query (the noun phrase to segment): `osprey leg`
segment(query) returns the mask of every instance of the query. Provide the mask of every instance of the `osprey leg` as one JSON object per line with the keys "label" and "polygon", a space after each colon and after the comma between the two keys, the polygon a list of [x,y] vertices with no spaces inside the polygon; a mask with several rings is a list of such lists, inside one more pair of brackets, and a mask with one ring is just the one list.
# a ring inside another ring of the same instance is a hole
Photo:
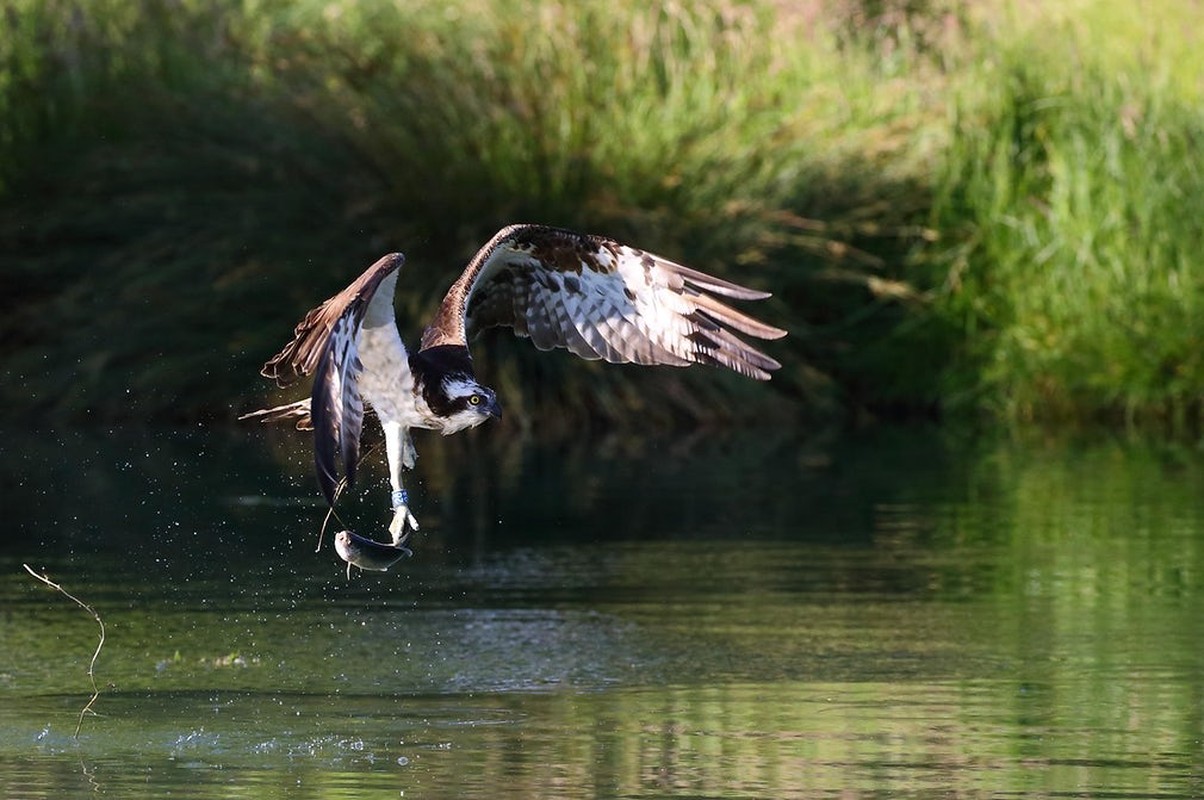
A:
{"label": "osprey leg", "polygon": [[414,467],[416,455],[408,430],[396,422],[386,422],[382,424],[386,442],[386,455],[389,468],[392,491],[392,505],[394,513],[389,529],[394,545],[399,546],[408,536],[406,525],[415,532],[419,527],[416,519],[409,510],[409,500],[401,479],[402,469]]}

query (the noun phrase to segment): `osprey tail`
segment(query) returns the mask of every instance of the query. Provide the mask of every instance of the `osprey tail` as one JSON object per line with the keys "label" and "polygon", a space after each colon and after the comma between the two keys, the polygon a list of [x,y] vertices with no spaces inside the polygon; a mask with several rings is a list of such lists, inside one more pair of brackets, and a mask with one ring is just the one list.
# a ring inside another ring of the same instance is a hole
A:
{"label": "osprey tail", "polygon": [[251,412],[240,416],[238,420],[257,420],[264,423],[289,422],[295,422],[296,429],[304,431],[313,429],[310,410],[311,404],[310,397],[296,402]]}

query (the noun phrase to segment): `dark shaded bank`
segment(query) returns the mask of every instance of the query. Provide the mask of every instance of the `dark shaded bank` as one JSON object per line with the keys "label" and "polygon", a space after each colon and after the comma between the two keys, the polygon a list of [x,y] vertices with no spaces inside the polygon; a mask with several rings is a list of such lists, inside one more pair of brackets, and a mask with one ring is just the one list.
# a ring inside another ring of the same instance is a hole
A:
{"label": "dark shaded bank", "polygon": [[[234,11],[214,1],[11,0],[0,26],[0,407],[4,416],[61,420],[227,420],[268,397],[256,370],[287,338],[297,319],[383,253],[400,249],[409,257],[398,315],[410,339],[476,247],[504,223],[530,220],[606,234],[775,294],[754,312],[792,333],[770,349],[785,367],[768,387],[705,370],[644,370],[587,364],[498,336],[477,348],[480,374],[501,390],[517,425],[548,418],[607,427],[635,417],[641,426],[772,418],[807,421],[986,413],[1012,419],[1156,421],[1183,431],[1200,425],[1204,382],[1199,313],[1204,284],[1191,259],[1204,232],[1175,212],[1185,198],[1204,197],[1204,172],[1183,157],[1202,122],[1190,82],[1138,80],[1140,64],[1093,43],[1126,41],[1127,23],[1093,11],[1060,40],[944,5],[701,3],[684,8],[636,3],[542,4],[538,14],[508,0],[390,6],[274,0]],[[1116,68],[1069,71],[1065,50]],[[1117,158],[1077,158],[1098,144]],[[1074,199],[1099,196],[1111,205],[1096,209]]]}

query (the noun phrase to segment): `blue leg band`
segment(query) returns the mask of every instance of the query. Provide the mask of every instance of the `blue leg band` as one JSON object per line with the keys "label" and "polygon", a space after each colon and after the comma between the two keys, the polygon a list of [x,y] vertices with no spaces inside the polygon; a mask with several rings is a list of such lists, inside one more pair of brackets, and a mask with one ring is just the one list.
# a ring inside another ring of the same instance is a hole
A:
{"label": "blue leg band", "polygon": [[394,509],[409,505],[408,498],[408,493],[403,489],[392,492],[392,505]]}

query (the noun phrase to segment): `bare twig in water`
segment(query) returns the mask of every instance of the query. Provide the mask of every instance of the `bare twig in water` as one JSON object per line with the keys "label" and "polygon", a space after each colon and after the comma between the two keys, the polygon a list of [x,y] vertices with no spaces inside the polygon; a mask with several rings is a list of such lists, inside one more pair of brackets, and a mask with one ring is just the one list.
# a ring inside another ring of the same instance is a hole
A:
{"label": "bare twig in water", "polygon": [[[325,515],[324,520],[320,528],[317,546],[314,552],[316,553],[321,552],[325,533],[331,518],[334,513],[333,507],[329,507]],[[338,488],[336,488],[336,499],[338,495]]]}
{"label": "bare twig in water", "polygon": [[[335,519],[345,528],[347,527],[335,511],[332,505],[327,511],[319,533],[318,545],[314,552],[321,552],[322,544],[326,530],[332,517]],[[336,503],[346,486],[346,478],[342,477],[339,481],[336,487],[334,498]]]}
{"label": "bare twig in water", "polygon": [[90,614],[95,620],[99,627],[99,640],[88,667],[87,673],[93,693],[89,700],[80,713],[73,737],[78,738],[81,729],[84,716],[89,713],[99,696],[99,690],[95,681],[94,672],[95,665],[105,641],[105,626],[99,614],[89,605],[68,592],[60,585],[50,580],[46,575],[37,573],[27,564],[22,564],[26,571],[33,577],[67,597]]}

